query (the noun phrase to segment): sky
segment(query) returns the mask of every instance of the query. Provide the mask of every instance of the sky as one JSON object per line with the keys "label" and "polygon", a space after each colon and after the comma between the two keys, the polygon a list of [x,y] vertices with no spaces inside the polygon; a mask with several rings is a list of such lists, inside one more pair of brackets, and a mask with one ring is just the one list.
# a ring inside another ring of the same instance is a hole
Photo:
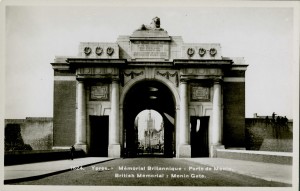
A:
{"label": "sky", "polygon": [[161,18],[161,27],[168,31],[169,36],[182,36],[185,43],[220,43],[222,48],[222,56],[229,57],[244,57],[248,68],[246,72],[246,117],[253,117],[254,112],[260,115],[271,115],[273,111],[280,115],[293,119],[293,108],[295,97],[295,67],[298,63],[293,60],[293,49],[295,41],[293,9],[289,7],[224,7],[170,6],[166,7],[162,6],[153,7],[133,6],[120,7],[112,6],[107,7],[99,6],[72,6],[68,5],[62,6],[7,6],[5,16],[5,42],[4,46],[5,52],[5,86],[4,91],[5,113],[4,118],[46,117],[53,117],[53,70],[50,63],[54,61],[55,56],[77,56],[80,42],[116,42],[119,35],[129,35],[142,24],[149,24],[156,15]]}

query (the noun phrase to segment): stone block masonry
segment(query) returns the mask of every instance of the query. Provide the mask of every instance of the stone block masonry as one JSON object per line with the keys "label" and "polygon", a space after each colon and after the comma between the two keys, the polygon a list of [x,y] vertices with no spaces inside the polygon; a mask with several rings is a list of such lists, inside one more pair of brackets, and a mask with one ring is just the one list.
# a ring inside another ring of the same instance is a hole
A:
{"label": "stone block masonry", "polygon": [[[24,145],[29,145],[32,149],[33,150],[50,150],[52,149],[53,141],[53,119],[51,118],[45,118],[39,117],[29,118],[29,117],[25,119],[6,119],[5,122],[5,128],[10,128],[12,124],[16,125],[20,127],[20,132],[14,132],[16,133],[20,133],[21,136],[18,137],[18,139],[22,139]],[[9,147],[8,152],[10,150],[14,150],[14,147],[12,145],[7,145],[7,144],[14,144],[11,139],[10,143],[6,143],[6,145]],[[5,135],[5,139],[7,140],[10,138],[6,136],[14,137],[14,135],[10,134],[9,135]],[[10,130],[6,129],[6,133]],[[15,148],[18,149],[22,149],[20,148]]]}

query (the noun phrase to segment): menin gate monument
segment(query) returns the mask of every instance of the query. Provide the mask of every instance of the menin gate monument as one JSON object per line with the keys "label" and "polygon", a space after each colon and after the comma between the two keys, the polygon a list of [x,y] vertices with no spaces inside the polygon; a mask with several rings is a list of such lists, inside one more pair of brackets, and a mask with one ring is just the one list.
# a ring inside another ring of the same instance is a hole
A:
{"label": "menin gate monument", "polygon": [[[245,73],[247,66],[241,58],[231,58],[223,57],[220,44],[184,43],[180,36],[169,36],[167,31],[160,27],[160,19],[156,16],[149,26],[143,25],[130,36],[119,36],[116,43],[86,42],[80,43],[78,57],[57,57],[52,65],[54,70],[54,104],[53,137],[54,149],[67,148],[74,144],[76,148],[82,148],[89,156],[100,156],[119,157],[124,155],[125,151],[133,156],[136,148],[134,121],[138,113],[146,109],[153,109],[160,113],[163,118],[164,126],[164,157],[214,157],[217,148],[244,147],[245,131]],[[175,119],[170,121],[170,116]]]}

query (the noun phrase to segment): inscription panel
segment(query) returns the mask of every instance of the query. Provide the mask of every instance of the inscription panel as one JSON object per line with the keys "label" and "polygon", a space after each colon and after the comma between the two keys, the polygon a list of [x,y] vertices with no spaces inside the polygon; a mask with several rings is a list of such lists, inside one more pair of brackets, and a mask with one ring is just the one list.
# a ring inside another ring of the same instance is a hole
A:
{"label": "inscription panel", "polygon": [[210,89],[209,87],[205,87],[194,85],[192,85],[191,88],[191,101],[210,101]]}
{"label": "inscription panel", "polygon": [[131,42],[131,47],[132,57],[135,58],[145,58],[143,59],[152,58],[159,58],[168,59],[169,57],[169,44],[168,42],[158,41],[133,41],[135,42]]}
{"label": "inscription panel", "polygon": [[93,101],[108,101],[109,99],[109,86],[107,85],[98,85],[96,86],[91,86],[90,95],[90,100]]}

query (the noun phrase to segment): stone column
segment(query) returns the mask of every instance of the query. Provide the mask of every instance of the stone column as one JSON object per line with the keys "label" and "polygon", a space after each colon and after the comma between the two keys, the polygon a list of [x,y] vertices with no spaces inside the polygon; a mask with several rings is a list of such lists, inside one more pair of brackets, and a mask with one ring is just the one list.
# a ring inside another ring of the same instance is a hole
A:
{"label": "stone column", "polygon": [[191,157],[191,150],[189,138],[190,136],[189,114],[188,107],[188,89],[187,87],[188,85],[186,80],[181,80],[180,85],[180,116],[179,139],[180,140],[179,145],[179,157],[182,158],[187,158]]}
{"label": "stone column", "polygon": [[111,90],[111,107],[110,118],[109,137],[109,141],[108,156],[111,157],[120,157],[120,140],[119,131],[120,126],[119,122],[120,118],[119,111],[119,82],[117,79],[113,79],[112,81]]}
{"label": "stone column", "polygon": [[210,141],[211,146],[210,151],[210,155],[211,157],[215,157],[216,155],[216,149],[220,148],[224,148],[224,146],[222,144],[222,101],[221,84],[221,80],[219,79],[215,80],[214,81],[214,87],[213,102],[212,125],[210,133],[211,140]]}
{"label": "stone column", "polygon": [[77,100],[76,119],[76,142],[75,147],[78,148],[82,149],[86,152],[87,152],[86,141],[86,100],[84,83],[81,81],[77,81]]}

